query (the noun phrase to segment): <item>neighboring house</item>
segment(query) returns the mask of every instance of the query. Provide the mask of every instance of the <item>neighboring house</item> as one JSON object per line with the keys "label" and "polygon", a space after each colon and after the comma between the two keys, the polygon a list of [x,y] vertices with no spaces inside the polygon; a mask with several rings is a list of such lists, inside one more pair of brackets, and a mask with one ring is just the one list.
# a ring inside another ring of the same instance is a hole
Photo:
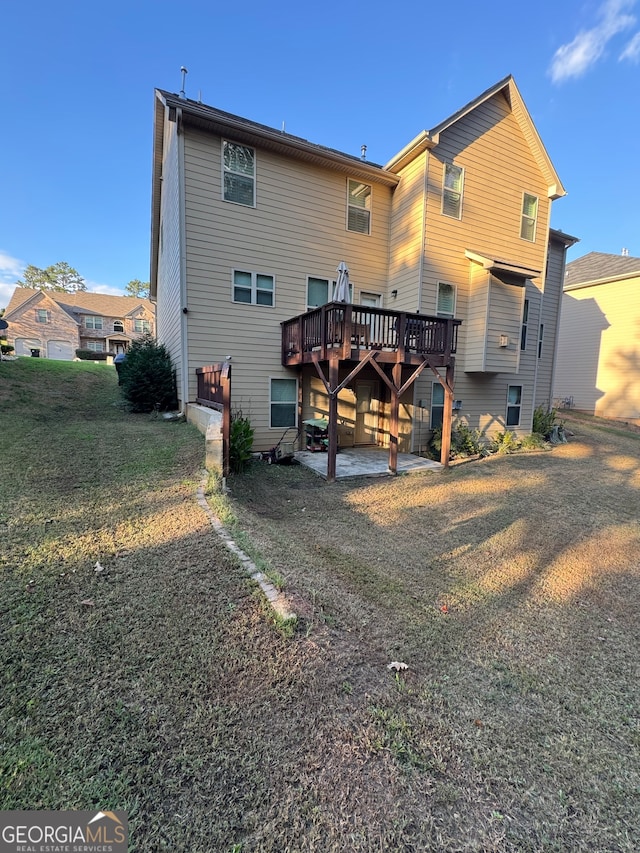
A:
{"label": "neighboring house", "polygon": [[597,416],[633,421],[640,421],[640,257],[591,252],[567,264],[562,307],[559,344],[554,385],[554,397],[557,402]]}
{"label": "neighboring house", "polygon": [[[383,167],[176,95],[156,89],[152,204],[151,299],[157,301],[158,339],[169,348],[177,373],[182,408],[196,399],[196,368],[232,359],[231,405],[251,418],[257,450],[273,447],[286,429],[313,417],[338,418],[340,443],[375,444],[410,452],[423,452],[435,428],[460,421],[489,435],[509,428],[521,435],[531,432],[534,408],[551,404],[551,382],[566,250],[576,239],[549,229],[551,202],[566,193],[510,75],[428,132],[422,132]],[[339,262],[349,266],[352,306],[331,303]]]}
{"label": "neighboring house", "polygon": [[126,351],[132,342],[147,332],[155,335],[155,305],[146,299],[113,296],[84,292],[70,293],[38,290],[18,287],[14,292],[4,314],[9,326],[6,332],[8,343],[14,345],[16,355],[29,355],[38,350],[41,357],[64,360],[75,359],[77,349],[105,352],[112,355]]}

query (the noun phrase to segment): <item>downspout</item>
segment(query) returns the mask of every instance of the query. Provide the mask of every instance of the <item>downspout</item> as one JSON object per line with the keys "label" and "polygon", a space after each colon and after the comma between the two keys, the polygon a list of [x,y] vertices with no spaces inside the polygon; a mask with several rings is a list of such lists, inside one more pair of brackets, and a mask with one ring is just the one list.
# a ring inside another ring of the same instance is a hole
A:
{"label": "downspout", "polygon": [[[421,237],[421,248],[419,261],[418,278],[417,307],[416,305],[417,314],[421,312],[422,304],[422,293],[426,246],[427,195],[428,187],[428,170],[430,154],[430,149],[426,148],[423,183],[423,197],[422,214]],[[411,452],[416,453],[416,413],[418,406],[418,384],[416,381],[413,388],[413,423],[411,433]],[[418,442],[418,453],[420,449]]]}
{"label": "downspout", "polygon": [[189,359],[188,328],[187,281],[186,250],[186,206],[184,168],[184,133],[182,123],[182,108],[177,108],[176,121],[178,168],[179,227],[180,243],[179,249],[180,257],[180,329],[182,369],[181,371],[180,392],[183,412],[186,413],[189,396]]}

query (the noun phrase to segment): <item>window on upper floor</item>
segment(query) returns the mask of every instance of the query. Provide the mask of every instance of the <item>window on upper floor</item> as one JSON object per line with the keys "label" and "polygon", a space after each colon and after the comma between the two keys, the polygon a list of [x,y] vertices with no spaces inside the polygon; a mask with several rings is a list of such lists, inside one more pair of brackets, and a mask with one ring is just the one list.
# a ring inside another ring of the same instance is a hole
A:
{"label": "window on upper floor", "polygon": [[124,331],[124,324],[123,322],[119,320],[115,320],[113,324],[113,331],[123,333]]}
{"label": "window on upper floor", "polygon": [[97,316],[93,315],[86,315],[85,318],[85,328],[90,329],[99,330],[103,330],[104,326],[104,322],[102,317]]}
{"label": "window on upper floor", "polygon": [[295,427],[297,422],[297,410],[298,388],[296,379],[290,379],[270,378],[270,427]]}
{"label": "window on upper floor", "polygon": [[35,309],[35,321],[38,323],[49,323],[51,319],[50,312],[46,309]]}
{"label": "window on upper floor", "polygon": [[432,382],[430,422],[430,429],[436,429],[442,427],[445,398],[444,388],[440,382]]}
{"label": "window on upper floor", "polygon": [[[307,280],[307,310],[311,310],[326,304],[332,299],[336,284],[336,280],[333,280],[309,276]],[[351,303],[353,300],[353,284],[349,281],[349,297]]]}
{"label": "window on upper floor", "polygon": [[460,167],[445,162],[444,168],[442,207],[442,213],[452,218],[461,219],[462,211],[463,185],[464,181],[464,170]]}
{"label": "window on upper floor", "polygon": [[527,336],[528,326],[528,322],[529,300],[525,299],[523,307],[523,312],[521,328],[521,336],[520,347],[521,351],[526,350]]}
{"label": "window on upper floor", "polygon": [[233,270],[233,302],[274,307],[274,291],[275,281],[273,275],[264,274],[239,270]]}
{"label": "window on upper floor", "polygon": [[369,235],[371,226],[371,213],[372,187],[356,180],[348,179],[347,212],[347,230]]}
{"label": "window on upper floor", "polygon": [[455,313],[456,289],[453,285],[442,282],[438,282],[437,303],[436,312],[438,316],[443,317],[453,318]]}
{"label": "window on upper floor", "polygon": [[521,401],[522,395],[522,385],[509,385],[508,388],[506,414],[506,426],[518,426],[520,423]]}
{"label": "window on upper floor", "polygon": [[251,207],[255,207],[255,172],[256,166],[255,149],[225,140],[223,144],[223,199],[227,201]]}
{"label": "window on upper floor", "polygon": [[150,333],[151,329],[150,321],[146,319],[134,319],[134,331],[137,333]]}
{"label": "window on upper floor", "polygon": [[520,237],[531,242],[535,241],[538,210],[538,197],[525,192],[523,195],[521,227]]}
{"label": "window on upper floor", "polygon": [[104,345],[103,341],[100,340],[96,341],[86,341],[86,349],[91,351],[98,352],[104,352]]}

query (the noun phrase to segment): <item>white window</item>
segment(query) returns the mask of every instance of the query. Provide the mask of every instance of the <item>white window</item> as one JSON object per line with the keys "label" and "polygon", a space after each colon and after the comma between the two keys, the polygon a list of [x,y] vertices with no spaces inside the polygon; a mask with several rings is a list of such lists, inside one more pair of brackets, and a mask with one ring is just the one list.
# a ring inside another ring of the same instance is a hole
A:
{"label": "white window", "polygon": [[538,214],[538,197],[524,192],[523,196],[522,213],[521,230],[520,235],[522,238],[532,242],[535,241],[537,216]]}
{"label": "white window", "polygon": [[443,417],[445,397],[444,388],[440,382],[432,382],[430,429],[436,429],[441,427],[443,422]]}
{"label": "white window", "polygon": [[453,318],[455,313],[455,307],[456,289],[453,285],[442,282],[438,282],[437,305],[436,312],[438,316]]}
{"label": "white window", "polygon": [[85,317],[85,326],[87,329],[102,330],[104,325],[102,317],[89,315]]}
{"label": "white window", "polygon": [[113,324],[113,331],[123,333],[124,331],[124,325],[122,321],[116,320],[115,320]]}
{"label": "white window", "polygon": [[98,352],[104,352],[104,345],[103,341],[87,341],[86,345],[86,349],[91,351]]}
{"label": "white window", "polygon": [[370,234],[371,218],[371,209],[372,187],[356,180],[348,179],[348,192],[347,205],[348,209],[347,220],[347,230],[365,234]]}
{"label": "white window", "polygon": [[544,324],[540,324],[539,330],[538,347],[538,358],[541,358],[542,354],[543,346],[544,328]]}
{"label": "white window", "polygon": [[35,318],[37,323],[50,323],[50,312],[45,309],[35,309]]}
{"label": "white window", "polygon": [[274,307],[274,276],[261,273],[233,270],[233,301],[235,302]]}
{"label": "white window", "polygon": [[150,321],[145,319],[134,319],[134,331],[137,333],[149,333],[151,330]]}
{"label": "white window", "polygon": [[[332,300],[336,284],[335,280],[326,279],[309,276],[307,280],[307,310],[311,310],[326,304]],[[349,281],[349,301],[353,302],[353,284]]]}
{"label": "white window", "polygon": [[297,411],[298,391],[296,379],[281,379],[271,378],[270,383],[270,427],[274,428],[281,427],[295,427],[297,422]]}
{"label": "white window", "polygon": [[526,350],[527,335],[528,325],[528,320],[529,300],[525,299],[524,301],[522,322],[521,329],[521,336],[520,347],[521,351]]}
{"label": "white window", "polygon": [[509,385],[508,389],[506,415],[506,426],[518,426],[520,422],[520,416],[522,392],[522,385]]}
{"label": "white window", "polygon": [[457,219],[461,219],[462,209],[463,188],[464,176],[464,170],[460,167],[445,162],[444,167],[442,210],[443,214]]}
{"label": "white window", "polygon": [[223,196],[224,200],[251,207],[255,207],[255,151],[251,148],[223,140]]}

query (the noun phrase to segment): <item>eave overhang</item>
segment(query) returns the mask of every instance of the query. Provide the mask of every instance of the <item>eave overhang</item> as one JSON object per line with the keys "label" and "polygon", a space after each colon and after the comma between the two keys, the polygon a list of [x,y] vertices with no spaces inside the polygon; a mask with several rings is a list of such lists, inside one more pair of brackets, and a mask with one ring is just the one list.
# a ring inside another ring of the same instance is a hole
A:
{"label": "eave overhang", "polygon": [[515,278],[519,284],[524,285],[527,280],[535,278],[540,275],[541,270],[533,269],[511,261],[491,257],[472,250],[466,250],[465,255],[469,260],[480,265],[486,270],[500,278],[507,276],[511,278]]}

